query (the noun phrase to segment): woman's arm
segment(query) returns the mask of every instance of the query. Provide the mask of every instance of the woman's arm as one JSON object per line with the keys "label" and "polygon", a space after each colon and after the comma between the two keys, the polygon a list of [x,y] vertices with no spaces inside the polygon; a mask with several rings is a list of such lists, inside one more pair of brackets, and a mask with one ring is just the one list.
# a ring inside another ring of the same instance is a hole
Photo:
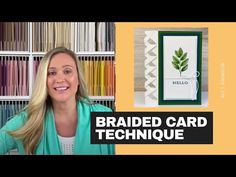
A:
{"label": "woman's arm", "polygon": [[11,136],[10,136],[6,130],[7,130],[7,125],[4,126],[4,127],[0,129],[0,155],[4,155],[5,154],[11,150],[16,148],[16,144],[15,139]]}
{"label": "woman's arm", "polygon": [[0,130],[0,155],[4,155],[5,154],[11,150],[17,148],[17,139],[9,134],[10,131],[13,131],[18,129],[23,126],[24,123],[26,118],[26,114],[25,112],[21,112],[8,121]]}

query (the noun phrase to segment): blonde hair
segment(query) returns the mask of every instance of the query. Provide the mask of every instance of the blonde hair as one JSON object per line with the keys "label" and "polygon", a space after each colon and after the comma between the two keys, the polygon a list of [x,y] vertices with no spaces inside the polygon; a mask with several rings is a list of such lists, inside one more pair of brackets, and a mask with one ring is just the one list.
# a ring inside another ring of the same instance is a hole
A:
{"label": "blonde hair", "polygon": [[58,47],[49,51],[43,58],[40,63],[37,74],[32,95],[28,105],[25,109],[27,112],[27,120],[23,127],[15,131],[10,132],[11,135],[15,137],[23,140],[23,144],[26,154],[34,154],[44,129],[44,118],[47,110],[51,105],[50,97],[48,96],[47,87],[47,76],[48,68],[50,61],[55,54],[63,53],[67,54],[73,58],[76,64],[77,71],[78,75],[79,84],[78,89],[76,95],[77,100],[85,101],[91,103],[88,97],[86,83],[85,83],[80,64],[75,53],[72,51],[64,47]]}

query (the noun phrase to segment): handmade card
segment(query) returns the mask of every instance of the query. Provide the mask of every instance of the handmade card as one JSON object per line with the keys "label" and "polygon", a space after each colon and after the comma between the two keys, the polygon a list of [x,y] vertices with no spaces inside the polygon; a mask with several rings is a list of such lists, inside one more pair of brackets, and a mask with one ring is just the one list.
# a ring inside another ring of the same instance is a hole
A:
{"label": "handmade card", "polygon": [[184,31],[159,31],[158,41],[159,43],[159,104],[162,105],[188,104],[201,104],[201,71],[202,49],[202,32]]}

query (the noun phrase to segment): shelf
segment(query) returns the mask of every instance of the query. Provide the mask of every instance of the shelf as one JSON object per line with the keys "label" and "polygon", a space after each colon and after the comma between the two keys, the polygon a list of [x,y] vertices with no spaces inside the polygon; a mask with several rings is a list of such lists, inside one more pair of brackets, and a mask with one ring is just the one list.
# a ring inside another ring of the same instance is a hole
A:
{"label": "shelf", "polygon": [[[76,55],[83,71],[86,71],[85,80],[86,84],[88,84],[88,94],[92,95],[107,94],[113,96],[88,96],[91,102],[103,105],[115,110],[115,62],[115,28],[114,24],[106,24],[106,22],[98,22],[89,24],[88,22],[59,23],[37,22],[16,23],[16,22],[1,23],[1,29],[3,33],[3,39],[0,43],[0,71],[2,75],[0,79],[0,86],[5,89],[0,91],[0,128],[14,115],[20,110],[29,104],[32,97],[35,75],[38,70],[40,61],[51,48],[58,46],[64,46],[72,50]],[[12,150],[9,154],[17,154],[17,151]],[[27,92],[20,92],[24,89],[27,88]],[[95,92],[94,88],[95,84],[98,88]],[[18,95],[27,95],[25,96],[16,96]],[[13,83],[14,89],[11,87]]]}
{"label": "shelf", "polygon": [[0,51],[0,55],[13,56],[26,55],[30,55],[30,52],[24,51]]}
{"label": "shelf", "polygon": [[114,56],[115,54],[115,52],[113,51],[96,51],[94,52],[78,52],[75,54],[82,56],[92,56],[90,55],[95,56]]}
{"label": "shelf", "polygon": [[0,100],[3,101],[28,101],[30,98],[30,96],[0,96]]}
{"label": "shelf", "polygon": [[[115,52],[113,51],[93,51],[89,52],[85,51],[87,52],[77,52],[76,54],[80,56],[92,56],[90,55],[95,56],[114,56]],[[32,52],[32,55],[37,56],[43,56],[47,53],[45,52]]]}
{"label": "shelf", "polygon": [[[28,74],[28,96],[0,96],[0,101],[29,101],[32,94],[33,89],[35,66],[40,59],[46,54],[47,50],[54,46],[64,45],[70,48],[74,51],[78,51],[76,53],[77,57],[83,61],[91,60],[92,61],[100,61],[100,59],[105,61],[112,60],[109,63],[109,73],[113,74],[111,83],[114,84],[113,77],[115,78],[115,71],[113,66],[115,66],[115,50],[114,52],[115,44],[114,36],[110,36],[109,40],[101,38],[95,40],[94,36],[88,33],[92,28],[90,28],[94,26],[94,34],[99,35],[104,35],[100,32],[106,32],[111,35],[115,32],[112,26],[105,28],[100,28],[93,25],[88,28],[87,23],[72,23],[62,24],[65,26],[57,26],[57,33],[53,32],[52,28],[49,29],[48,23],[41,23],[27,22],[24,26],[24,38],[19,38],[19,33],[15,33],[20,27],[18,23],[11,23],[11,28],[4,28],[5,32],[4,34],[7,34],[14,37],[7,39],[6,37],[6,45],[0,47],[8,50],[0,51],[0,56],[5,61],[12,58],[15,59],[14,56],[19,60],[23,57],[27,57],[27,65],[28,69],[26,73]],[[115,96],[90,96],[88,97],[92,100],[103,101],[115,101]],[[59,35],[69,31],[64,31],[66,27],[71,30],[66,38],[68,38],[68,40],[63,39],[64,41],[55,40],[57,35],[58,40],[60,36]],[[23,41],[24,46],[20,46],[16,45],[12,39]],[[11,51],[11,50],[18,49],[23,49],[20,51]],[[99,21],[98,25],[106,25],[106,23],[100,23]],[[93,67],[90,72],[90,74],[94,72]],[[55,39],[48,38],[53,35]],[[83,27],[84,31],[78,30]],[[104,51],[93,51],[97,49]],[[19,70],[22,69],[20,64],[19,66]],[[37,51],[45,51],[43,52],[35,52]],[[100,31],[103,29],[106,31]],[[54,43],[48,43],[49,41]],[[94,93],[90,92],[91,95]],[[20,87],[19,85],[16,87]],[[85,27],[87,30],[86,32]],[[83,63],[87,64],[86,62]]]}
{"label": "shelf", "polygon": [[[90,55],[95,56],[114,56],[115,54],[115,52],[113,51],[95,51],[93,52],[77,52],[76,54],[80,56],[92,56]],[[31,54],[30,52],[22,51],[0,51],[0,55],[4,55],[9,56],[9,55],[14,56],[25,55],[29,55]],[[47,53],[45,52],[32,52],[33,57],[34,56],[43,56]]]}
{"label": "shelf", "polygon": [[90,96],[88,97],[92,100],[108,100],[113,101],[115,99],[114,96]]}
{"label": "shelf", "polygon": [[[5,101],[28,101],[30,98],[30,96],[0,96],[0,100]],[[108,100],[113,101],[115,99],[114,96],[90,96],[88,97],[92,100],[106,100],[110,101]]]}

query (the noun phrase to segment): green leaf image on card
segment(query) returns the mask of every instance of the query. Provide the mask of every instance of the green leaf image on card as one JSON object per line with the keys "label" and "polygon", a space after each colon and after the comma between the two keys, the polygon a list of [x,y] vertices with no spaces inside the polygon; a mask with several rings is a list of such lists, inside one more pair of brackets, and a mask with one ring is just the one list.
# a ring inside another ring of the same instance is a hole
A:
{"label": "green leaf image on card", "polygon": [[181,78],[181,73],[187,70],[188,68],[188,63],[189,59],[187,57],[187,52],[184,52],[182,48],[181,47],[177,50],[175,50],[175,55],[171,57],[173,58],[172,63],[172,64],[175,69],[179,71],[180,75]]}

